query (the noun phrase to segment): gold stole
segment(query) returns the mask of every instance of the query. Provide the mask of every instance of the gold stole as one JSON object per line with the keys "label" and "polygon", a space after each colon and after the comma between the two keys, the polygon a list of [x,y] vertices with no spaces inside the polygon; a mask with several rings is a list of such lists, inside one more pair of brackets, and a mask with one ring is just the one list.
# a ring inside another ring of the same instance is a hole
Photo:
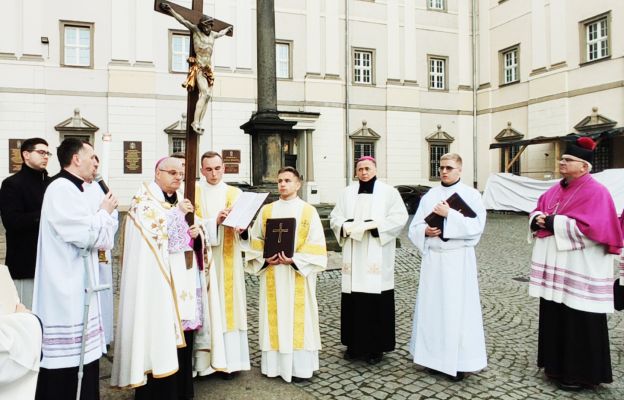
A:
{"label": "gold stole", "polygon": [[[222,248],[223,264],[224,296],[225,302],[226,332],[235,330],[239,327],[234,317],[234,255],[235,233],[234,228],[223,226],[223,241]],[[225,208],[231,207],[234,203],[238,196],[238,191],[235,187],[227,186]],[[195,202],[197,210],[197,215],[202,218],[201,206],[203,197],[201,191],[201,185],[196,185],[196,197]]]}
{"label": "gold stole", "polygon": [[[300,350],[304,348],[305,316],[305,277],[299,273],[295,273],[294,313],[293,346],[294,350]],[[275,278],[275,265],[268,265],[266,272],[266,289],[270,344],[272,350],[279,350],[278,314],[277,309]],[[311,219],[313,214],[313,206],[305,203],[300,219],[300,223],[297,229],[297,236],[295,248],[295,252],[300,252],[306,248],[305,243],[309,232]],[[265,237],[266,221],[272,214],[273,203],[264,207],[262,214],[262,236]]]}

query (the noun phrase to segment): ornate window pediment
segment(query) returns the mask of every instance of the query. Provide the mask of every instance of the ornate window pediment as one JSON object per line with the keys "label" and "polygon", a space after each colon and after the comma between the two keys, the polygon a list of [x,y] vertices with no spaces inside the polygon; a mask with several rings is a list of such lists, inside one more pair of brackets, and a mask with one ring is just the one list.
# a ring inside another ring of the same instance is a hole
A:
{"label": "ornate window pediment", "polygon": [[163,131],[169,136],[169,154],[185,152],[186,146],[186,134],[187,118],[186,113],[182,113],[180,119],[166,127]]}
{"label": "ornate window pediment", "polygon": [[450,144],[455,140],[453,136],[442,130],[440,123],[437,126],[437,131],[427,136],[425,139],[428,143],[433,144]]}
{"label": "ornate window pediment", "polygon": [[68,118],[55,126],[55,130],[60,134],[62,140],[69,137],[73,137],[89,141],[87,142],[94,143],[94,133],[99,130],[99,127],[87,120],[81,116],[79,108],[75,108],[73,117]]}
{"label": "ornate window pediment", "polygon": [[367,127],[367,121],[363,119],[362,123],[362,127],[349,135],[352,140],[365,141],[375,141],[379,140],[381,136],[372,129]]}
{"label": "ornate window pediment", "polygon": [[512,123],[509,121],[506,128],[502,130],[495,136],[495,140],[499,142],[504,142],[511,141],[520,140],[525,136],[519,132],[511,127]]}
{"label": "ornate window pediment", "polygon": [[591,115],[587,116],[574,126],[574,129],[582,133],[588,133],[599,130],[607,130],[613,128],[617,123],[617,121],[612,120],[598,113],[598,107],[593,107]]}

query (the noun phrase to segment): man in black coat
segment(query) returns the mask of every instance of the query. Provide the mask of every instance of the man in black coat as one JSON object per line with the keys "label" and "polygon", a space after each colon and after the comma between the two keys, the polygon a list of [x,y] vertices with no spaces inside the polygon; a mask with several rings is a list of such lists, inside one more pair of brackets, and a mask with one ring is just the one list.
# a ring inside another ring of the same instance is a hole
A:
{"label": "man in black coat", "polygon": [[5,262],[16,285],[21,301],[28,308],[32,308],[33,281],[35,273],[35,263],[37,252],[40,216],[43,198],[46,187],[50,179],[46,170],[49,158],[53,154],[48,151],[48,144],[43,138],[31,138],[23,141],[20,151],[23,162],[21,170],[3,181],[0,190],[0,213],[6,233],[6,257]]}

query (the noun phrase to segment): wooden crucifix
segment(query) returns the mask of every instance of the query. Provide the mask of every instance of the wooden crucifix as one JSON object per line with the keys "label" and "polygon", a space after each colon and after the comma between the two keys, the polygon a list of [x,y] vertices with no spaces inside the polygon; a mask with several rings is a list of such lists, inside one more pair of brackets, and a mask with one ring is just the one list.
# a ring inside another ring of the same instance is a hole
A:
{"label": "wooden crucifix", "polygon": [[[187,79],[183,86],[187,88],[187,115],[188,115],[186,131],[185,168],[185,190],[184,197],[195,203],[195,191],[198,151],[198,134],[204,133],[201,122],[207,109],[208,103],[212,94],[212,86],[214,79],[212,67],[212,54],[215,39],[225,35],[233,36],[233,29],[231,25],[204,15],[203,10],[203,0],[192,0],[192,10],[164,0],[155,0],[154,5],[155,11],[174,17],[179,22],[190,30],[191,35],[189,57],[189,71]],[[192,225],[194,221],[194,214],[189,212],[186,216],[188,224]]]}

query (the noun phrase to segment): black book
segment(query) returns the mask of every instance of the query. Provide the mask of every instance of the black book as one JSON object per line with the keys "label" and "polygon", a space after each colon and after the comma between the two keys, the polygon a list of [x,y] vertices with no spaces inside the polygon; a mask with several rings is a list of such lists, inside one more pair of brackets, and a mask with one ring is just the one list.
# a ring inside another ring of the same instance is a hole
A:
{"label": "black book", "polygon": [[288,258],[292,258],[294,251],[296,220],[295,218],[271,218],[266,221],[265,239],[263,255],[264,258],[268,258],[272,257],[276,254],[283,251]]}
{"label": "black book", "polygon": [[[456,210],[464,216],[471,218],[475,218],[476,214],[458,194],[454,192],[446,201],[452,209]],[[442,233],[441,233],[440,237],[443,238],[444,217],[441,216],[432,212],[425,218],[425,222],[431,227],[440,229]]]}

